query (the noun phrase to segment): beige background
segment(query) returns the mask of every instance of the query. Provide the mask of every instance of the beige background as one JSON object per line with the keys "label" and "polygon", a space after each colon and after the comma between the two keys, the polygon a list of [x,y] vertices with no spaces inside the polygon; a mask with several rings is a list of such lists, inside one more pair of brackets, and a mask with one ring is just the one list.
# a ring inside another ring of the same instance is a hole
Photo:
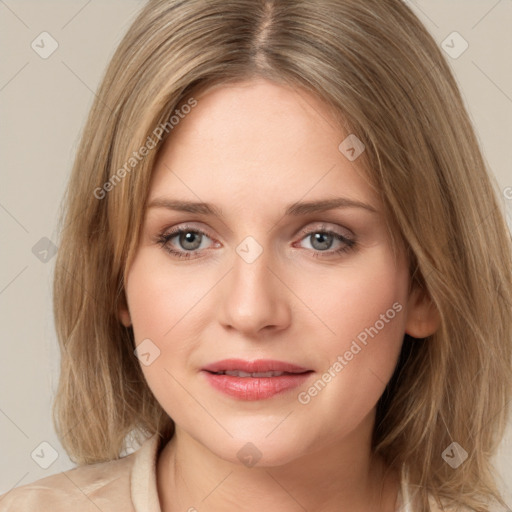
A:
{"label": "beige background", "polygon": [[[71,166],[81,129],[103,72],[117,44],[144,2],[133,0],[46,1],[0,0],[0,25],[1,55],[0,84],[2,179],[0,194],[0,218],[3,262],[0,268],[0,299],[2,343],[0,401],[0,493],[60,471],[73,467],[56,437],[51,421],[50,408],[58,376],[58,354],[51,309],[51,282],[54,258],[44,263],[33,254],[32,248],[43,236],[55,241],[58,207]],[[497,187],[512,228],[512,182],[512,0],[409,0],[411,6],[440,45],[455,30],[469,43],[468,49],[457,58],[447,57],[457,77],[487,160],[498,181]],[[512,431],[510,427],[497,461],[509,505],[512,509]],[[44,60],[30,46],[44,30],[58,42],[58,49]],[[46,470],[34,461],[50,463],[53,452],[57,458]],[[460,40],[455,39],[454,50],[461,49]]]}

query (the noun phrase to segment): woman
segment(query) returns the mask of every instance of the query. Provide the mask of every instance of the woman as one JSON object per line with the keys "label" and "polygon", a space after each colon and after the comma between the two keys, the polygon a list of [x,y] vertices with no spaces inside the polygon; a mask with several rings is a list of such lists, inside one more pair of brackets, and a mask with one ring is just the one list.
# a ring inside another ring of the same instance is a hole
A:
{"label": "woman", "polygon": [[[173,512],[177,510],[334,510],[369,511],[488,510],[494,502],[505,506],[495,486],[490,459],[500,441],[509,412],[512,327],[510,312],[512,289],[510,238],[457,85],[437,45],[407,6],[397,0],[277,1],[155,0],[145,6],[113,56],[85,128],[68,189],[67,205],[55,276],[55,315],[61,350],[61,375],[54,413],[61,442],[78,468],[13,490],[0,501],[0,510],[124,510]],[[137,452],[120,458],[131,434],[143,444]]]}

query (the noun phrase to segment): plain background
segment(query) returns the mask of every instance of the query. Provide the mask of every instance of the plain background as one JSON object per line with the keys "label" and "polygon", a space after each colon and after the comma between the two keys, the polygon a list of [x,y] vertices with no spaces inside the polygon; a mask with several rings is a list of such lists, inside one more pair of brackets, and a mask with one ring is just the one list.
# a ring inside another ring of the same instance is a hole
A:
{"label": "plain background", "polygon": [[[144,2],[140,0],[27,1],[0,0],[0,84],[2,179],[0,195],[0,215],[2,255],[3,261],[0,267],[1,348],[0,369],[0,493],[61,471],[74,467],[62,448],[53,429],[50,410],[58,378],[59,358],[52,316],[51,291],[54,257],[45,263],[33,253],[33,248],[43,237],[57,241],[57,214],[81,131],[96,89],[115,48]],[[458,32],[469,46],[458,58],[446,55],[460,86],[487,161],[497,180],[497,190],[512,225],[512,155],[512,0],[411,0],[408,2],[442,48],[444,40],[458,52],[464,43],[454,32]],[[512,508],[512,425],[503,443],[497,462],[508,504]],[[58,49],[44,60],[30,46],[44,30],[58,42]],[[46,464],[57,457],[46,470],[36,463]]]}

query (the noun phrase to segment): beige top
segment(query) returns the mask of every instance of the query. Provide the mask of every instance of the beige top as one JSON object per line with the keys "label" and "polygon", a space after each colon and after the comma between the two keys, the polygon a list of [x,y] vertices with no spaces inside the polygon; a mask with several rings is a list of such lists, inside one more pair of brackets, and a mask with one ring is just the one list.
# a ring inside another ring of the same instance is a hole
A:
{"label": "beige top", "polygon": [[[160,438],[156,434],[144,442],[137,451],[118,460],[77,467],[16,488],[0,496],[0,512],[99,512],[161,512],[157,491],[156,464],[160,446]],[[403,476],[397,502],[396,512],[412,512],[409,502],[410,495],[405,476]],[[432,502],[431,506],[433,511],[438,510]]]}

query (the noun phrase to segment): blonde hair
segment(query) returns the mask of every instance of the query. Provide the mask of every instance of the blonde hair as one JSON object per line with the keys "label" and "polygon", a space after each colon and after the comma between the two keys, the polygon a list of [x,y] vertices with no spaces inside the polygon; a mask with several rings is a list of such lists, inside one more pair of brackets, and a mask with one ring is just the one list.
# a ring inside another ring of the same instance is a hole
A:
{"label": "blonde hair", "polygon": [[[410,259],[411,283],[428,294],[441,316],[441,328],[429,338],[414,341],[406,335],[396,371],[378,405],[372,450],[383,456],[390,468],[406,467],[414,492],[414,510],[429,510],[428,492],[446,506],[463,505],[477,511],[487,511],[489,499],[500,500],[490,459],[498,447],[508,416],[511,396],[512,324],[510,315],[512,302],[511,240],[494,188],[455,80],[436,43],[408,6],[397,0],[153,0],[144,7],[115,52],[100,87],[83,132],[68,188],[54,282],[54,311],[61,353],[61,372],[54,408],[55,426],[63,445],[75,463],[86,464],[119,458],[129,434],[172,436],[174,424],[150,391],[134,353],[133,331],[120,323],[117,312],[124,299],[123,280],[137,246],[153,165],[165,136],[135,164],[130,159],[137,150],[157,138],[155,128],[166,126],[164,135],[173,137],[169,119],[180,105],[190,104],[194,94],[211,86],[261,77],[312,93],[326,103],[346,133],[354,133],[367,147],[359,161],[383,200]],[[468,459],[454,471],[443,459],[442,453],[454,440],[468,452]]]}

